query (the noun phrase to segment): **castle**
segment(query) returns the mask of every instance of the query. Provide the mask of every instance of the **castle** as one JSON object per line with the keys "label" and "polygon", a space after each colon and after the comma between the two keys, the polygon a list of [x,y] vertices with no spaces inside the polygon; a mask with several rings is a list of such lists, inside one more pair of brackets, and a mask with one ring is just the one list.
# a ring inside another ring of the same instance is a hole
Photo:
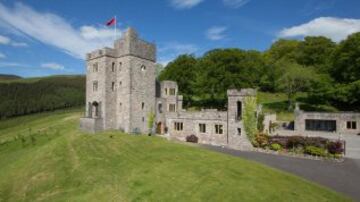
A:
{"label": "castle", "polygon": [[149,133],[148,119],[153,115],[156,133],[184,141],[188,135],[196,135],[200,143],[218,145],[223,145],[239,149],[250,146],[243,126],[242,115],[245,103],[245,98],[256,96],[256,91],[252,89],[245,89],[239,90],[231,89],[227,91],[228,100],[227,111],[220,111],[212,109],[207,109],[199,111],[187,111],[182,108],[183,97],[179,93],[177,83],[173,81],[167,81],[157,82],[156,77],[156,46],[139,38],[134,29],[129,28],[122,37],[114,42],[114,48],[103,48],[87,54],[86,59],[86,109],[85,116],[80,121],[80,129],[93,133],[104,130],[119,130],[129,133]]}

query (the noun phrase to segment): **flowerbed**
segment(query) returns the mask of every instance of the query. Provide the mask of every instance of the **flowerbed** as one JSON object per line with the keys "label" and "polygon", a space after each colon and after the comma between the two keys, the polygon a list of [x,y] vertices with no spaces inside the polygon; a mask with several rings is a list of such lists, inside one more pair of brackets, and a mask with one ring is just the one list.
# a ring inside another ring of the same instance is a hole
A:
{"label": "flowerbed", "polygon": [[253,144],[256,147],[266,150],[271,150],[280,152],[285,153],[289,153],[302,154],[320,157],[335,158],[341,158],[344,153],[344,142],[342,141],[331,140],[326,138],[320,137],[291,136],[270,136],[266,134],[260,133],[255,136]]}

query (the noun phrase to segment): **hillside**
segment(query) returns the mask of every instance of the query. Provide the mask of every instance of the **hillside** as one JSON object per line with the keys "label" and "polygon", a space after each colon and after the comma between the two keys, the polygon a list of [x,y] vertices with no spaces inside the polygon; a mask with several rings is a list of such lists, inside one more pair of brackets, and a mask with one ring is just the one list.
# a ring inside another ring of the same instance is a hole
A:
{"label": "hillside", "polygon": [[1,74],[0,75],[0,81],[8,80],[21,79],[22,77],[15,75]]}
{"label": "hillside", "polygon": [[108,132],[95,135],[89,135],[78,131],[79,119],[82,113],[78,110],[43,113],[0,121],[0,201],[130,201],[347,201],[348,199],[332,191],[302,179],[256,163],[227,155],[213,152],[194,146],[171,142],[159,137],[135,136],[113,132]]}
{"label": "hillside", "polygon": [[75,75],[73,76],[54,76],[35,78],[4,80],[0,81],[0,119],[16,116],[40,112],[73,107],[85,105],[85,77]]}

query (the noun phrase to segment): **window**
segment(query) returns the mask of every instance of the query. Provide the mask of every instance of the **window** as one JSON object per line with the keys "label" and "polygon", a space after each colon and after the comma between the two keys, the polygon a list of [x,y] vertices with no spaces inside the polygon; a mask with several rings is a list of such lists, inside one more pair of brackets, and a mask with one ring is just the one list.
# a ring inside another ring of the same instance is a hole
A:
{"label": "window", "polygon": [[119,62],[119,71],[121,71],[122,66],[122,62]]}
{"label": "window", "polygon": [[98,83],[99,82],[95,81],[93,83],[93,90],[95,93],[98,89]]}
{"label": "window", "polygon": [[219,124],[215,124],[215,133],[218,134],[223,134],[223,125]]}
{"label": "window", "polygon": [[142,118],[142,122],[145,122],[145,118],[143,116]]}
{"label": "window", "polygon": [[122,84],[121,80],[119,83],[119,86],[123,85]]}
{"label": "window", "polygon": [[144,65],[142,65],[141,68],[142,71],[145,71],[146,70],[146,66]]}
{"label": "window", "polygon": [[240,137],[241,135],[241,128],[237,128],[237,132],[239,133],[237,133]]}
{"label": "window", "polygon": [[167,88],[165,88],[165,95],[167,95]]}
{"label": "window", "polygon": [[199,124],[199,132],[202,133],[206,133],[206,124]]}
{"label": "window", "polygon": [[171,95],[175,95],[175,88],[170,88],[169,91],[170,96]]}
{"label": "window", "polygon": [[347,121],[347,129],[357,129],[357,125],[356,121]]}
{"label": "window", "polygon": [[237,109],[236,120],[238,121],[242,119],[242,104],[239,100],[237,103]]}
{"label": "window", "polygon": [[183,129],[183,123],[181,122],[174,122],[174,130],[178,131],[182,131]]}
{"label": "window", "polygon": [[112,72],[115,72],[115,62],[112,62]]}
{"label": "window", "polygon": [[113,92],[115,89],[115,82],[112,82],[112,87],[111,88]]}
{"label": "window", "polygon": [[168,111],[171,112],[175,112],[176,111],[176,107],[175,104],[169,104],[169,106]]}
{"label": "window", "polygon": [[159,103],[158,106],[158,112],[161,113],[162,113],[162,103]]}
{"label": "window", "polygon": [[143,101],[141,105],[142,110],[143,110],[145,105]]}
{"label": "window", "polygon": [[93,72],[98,72],[98,63],[94,63],[93,66]]}

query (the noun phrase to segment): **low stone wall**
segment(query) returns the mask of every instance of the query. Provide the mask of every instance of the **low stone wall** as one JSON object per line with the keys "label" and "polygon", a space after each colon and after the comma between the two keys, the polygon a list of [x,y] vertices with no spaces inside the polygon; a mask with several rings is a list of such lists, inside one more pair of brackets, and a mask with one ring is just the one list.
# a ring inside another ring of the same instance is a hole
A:
{"label": "low stone wall", "polygon": [[94,133],[103,130],[103,119],[99,118],[87,118],[85,117],[80,119],[80,129],[85,132]]}

